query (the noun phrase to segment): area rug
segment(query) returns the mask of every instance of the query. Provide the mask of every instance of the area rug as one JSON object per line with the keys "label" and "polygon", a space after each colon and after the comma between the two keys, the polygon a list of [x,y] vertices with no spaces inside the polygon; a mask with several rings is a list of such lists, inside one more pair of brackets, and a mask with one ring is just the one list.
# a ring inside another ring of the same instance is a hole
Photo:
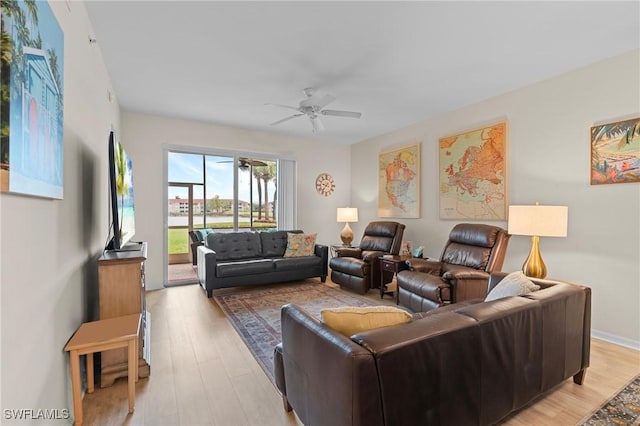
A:
{"label": "area rug", "polygon": [[602,406],[592,415],[581,424],[583,425],[595,426],[616,425],[640,425],[640,375],[638,375],[617,394]]}
{"label": "area rug", "polygon": [[270,379],[274,382],[273,363],[273,351],[275,347],[281,340],[280,312],[283,305],[292,303],[302,307],[319,319],[321,309],[345,306],[373,306],[377,304],[373,301],[323,284],[313,282],[306,282],[298,284],[285,285],[271,288],[256,288],[218,295],[214,294],[214,298],[255,357]]}

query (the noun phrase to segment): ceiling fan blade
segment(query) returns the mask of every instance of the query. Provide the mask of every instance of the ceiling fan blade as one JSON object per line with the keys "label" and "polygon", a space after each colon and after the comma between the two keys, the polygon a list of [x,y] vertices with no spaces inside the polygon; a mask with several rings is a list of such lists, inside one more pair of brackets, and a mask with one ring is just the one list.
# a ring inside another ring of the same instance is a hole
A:
{"label": "ceiling fan blade", "polygon": [[269,124],[271,125],[276,125],[284,122],[297,117],[304,115],[304,113],[300,113],[287,117],[286,117],[280,120],[279,120]]}
{"label": "ceiling fan blade", "polygon": [[252,166],[257,167],[267,166],[267,163],[263,162],[263,161],[240,157],[239,159],[241,163],[244,163]]}
{"label": "ceiling fan blade", "polygon": [[320,94],[316,92],[312,96],[305,99],[300,102],[300,107],[309,107],[314,106],[320,108],[322,108],[332,102],[336,99],[334,95],[328,94]]}
{"label": "ceiling fan blade", "polygon": [[319,112],[323,115],[330,116],[348,117],[353,118],[359,118],[363,115],[359,112],[346,111],[336,110],[330,110],[326,109]]}
{"label": "ceiling fan blade", "polygon": [[323,131],[324,131],[324,127],[322,123],[319,118],[320,117],[314,116],[310,116],[310,120],[312,124],[314,134],[315,133]]}
{"label": "ceiling fan blade", "polygon": [[295,107],[287,105],[280,104],[266,103],[265,105],[273,106],[290,109],[294,110],[299,111],[299,107]]}

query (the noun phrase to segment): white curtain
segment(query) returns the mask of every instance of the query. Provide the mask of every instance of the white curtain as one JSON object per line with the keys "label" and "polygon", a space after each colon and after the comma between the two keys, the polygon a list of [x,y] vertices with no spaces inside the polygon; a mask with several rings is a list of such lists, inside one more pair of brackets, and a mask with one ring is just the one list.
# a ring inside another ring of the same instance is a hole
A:
{"label": "white curtain", "polygon": [[286,160],[280,159],[278,167],[277,191],[278,205],[277,203],[278,213],[278,229],[285,230],[290,230],[297,229],[297,207],[296,170],[296,164],[295,160]]}

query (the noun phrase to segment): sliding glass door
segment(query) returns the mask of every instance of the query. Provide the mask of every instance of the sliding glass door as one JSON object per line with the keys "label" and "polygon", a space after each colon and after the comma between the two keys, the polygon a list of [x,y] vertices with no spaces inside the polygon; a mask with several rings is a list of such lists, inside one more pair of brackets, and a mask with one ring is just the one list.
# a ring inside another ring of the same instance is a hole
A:
{"label": "sliding glass door", "polygon": [[189,231],[208,228],[217,232],[246,231],[273,229],[278,227],[279,204],[278,197],[279,160],[253,157],[220,155],[174,151],[169,150],[167,154],[168,195],[167,226],[168,283],[195,281],[195,275],[191,275],[195,259]]}

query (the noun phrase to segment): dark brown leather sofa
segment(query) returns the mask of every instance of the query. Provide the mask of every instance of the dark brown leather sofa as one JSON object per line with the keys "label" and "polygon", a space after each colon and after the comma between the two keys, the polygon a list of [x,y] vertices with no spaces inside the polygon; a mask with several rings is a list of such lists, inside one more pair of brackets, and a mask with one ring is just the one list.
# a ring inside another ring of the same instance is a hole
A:
{"label": "dark brown leather sofa", "polygon": [[[560,281],[532,280],[542,288],[532,293],[485,302],[482,298],[449,305],[419,315],[410,323],[371,330],[348,337],[338,334],[293,304],[282,307],[282,342],[275,349],[275,377],[287,407],[291,407],[305,425],[486,425],[495,423],[572,376],[575,383],[581,384],[589,364],[591,297],[590,288]],[[505,274],[493,274],[490,280],[491,289]]]}

